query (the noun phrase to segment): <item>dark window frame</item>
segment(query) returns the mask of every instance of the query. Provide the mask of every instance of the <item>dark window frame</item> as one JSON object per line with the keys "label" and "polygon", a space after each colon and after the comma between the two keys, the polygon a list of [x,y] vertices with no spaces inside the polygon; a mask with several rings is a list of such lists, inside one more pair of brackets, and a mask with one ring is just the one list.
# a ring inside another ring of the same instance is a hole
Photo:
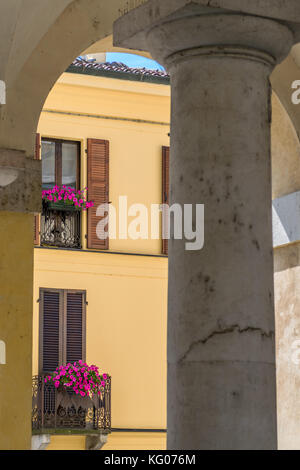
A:
{"label": "dark window frame", "polygon": [[[38,134],[37,139],[37,143],[39,140],[40,145],[36,144],[36,148],[39,149],[39,153],[41,162],[43,158],[42,151],[42,142],[51,142],[55,143],[55,184],[62,187],[62,144],[75,144],[77,148],[77,162],[76,185],[76,189],[77,191],[81,189],[81,165],[82,145],[83,145],[81,140],[66,139],[62,139],[50,137],[43,135]],[[41,215],[37,217],[38,221],[36,219],[36,228],[38,224],[38,238],[36,233],[35,236],[35,244],[39,245],[43,242],[41,241],[42,235],[42,221],[41,216],[43,216],[43,211]],[[78,215],[81,219],[77,223],[78,231],[79,229],[78,235],[80,242],[76,248],[77,249],[81,249],[82,245],[83,229],[82,222],[83,224],[83,219],[81,213]],[[73,219],[76,215],[75,213],[72,215]],[[46,241],[43,245],[47,245]],[[76,232],[77,235],[77,229]]]}
{"label": "dark window frame", "polygon": [[42,159],[42,145],[43,141],[46,141],[55,143],[55,185],[62,186],[62,144],[67,143],[65,144],[71,143],[77,145],[77,165],[76,184],[76,188],[73,189],[79,190],[81,185],[81,141],[74,140],[70,139],[61,139],[49,137],[41,136],[41,161]]}
{"label": "dark window frame", "polygon": [[86,362],[86,317],[87,295],[86,290],[72,289],[60,289],[40,287],[39,292],[39,339],[38,362],[38,366],[39,374],[47,373],[48,371],[43,370],[43,364],[44,360],[43,353],[43,340],[44,312],[43,310],[44,304],[43,300],[44,296],[44,292],[54,292],[59,294],[59,346],[59,362],[58,366],[61,365],[66,364],[67,344],[67,293],[76,293],[81,294],[83,299],[82,307],[82,360]]}

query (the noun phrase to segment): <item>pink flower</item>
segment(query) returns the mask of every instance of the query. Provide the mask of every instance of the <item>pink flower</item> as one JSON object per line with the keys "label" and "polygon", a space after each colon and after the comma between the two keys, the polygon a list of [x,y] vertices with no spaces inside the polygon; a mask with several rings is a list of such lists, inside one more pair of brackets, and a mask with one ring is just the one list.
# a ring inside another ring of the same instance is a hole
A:
{"label": "pink flower", "polygon": [[[88,396],[90,392],[96,394],[97,392],[100,397],[101,391],[100,387],[105,387],[105,381],[108,377],[107,374],[100,375],[98,367],[94,365],[89,366],[81,360],[73,364],[68,363],[67,365],[57,367],[56,371],[52,375],[45,379],[45,383],[49,380],[53,381],[56,388],[62,385],[63,387],[72,389],[77,395]],[[62,377],[66,377],[64,381],[60,382]]]}

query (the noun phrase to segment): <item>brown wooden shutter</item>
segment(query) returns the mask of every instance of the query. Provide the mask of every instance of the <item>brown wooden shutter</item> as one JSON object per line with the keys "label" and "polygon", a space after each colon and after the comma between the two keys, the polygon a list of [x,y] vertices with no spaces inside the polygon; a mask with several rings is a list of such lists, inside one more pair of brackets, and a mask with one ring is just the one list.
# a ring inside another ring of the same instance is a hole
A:
{"label": "brown wooden shutter", "polygon": [[[88,165],[88,196],[89,200],[94,202],[94,207],[89,209],[88,210],[88,248],[106,250],[109,248],[109,240],[100,240],[97,236],[96,229],[98,224],[101,220],[101,218],[96,216],[96,212],[99,205],[104,204],[109,202],[109,142],[104,140],[88,139],[87,143]],[[109,230],[107,226],[105,230]]]}
{"label": "brown wooden shutter", "polygon": [[66,348],[66,363],[73,363],[79,360],[85,360],[85,336],[86,338],[85,329],[85,293],[81,292],[73,292],[67,291],[66,294],[66,336],[65,340]]}
{"label": "brown wooden shutter", "polygon": [[[169,204],[169,169],[170,151],[170,147],[163,147],[162,154],[162,204]],[[162,233],[167,233],[168,214],[166,211],[162,211]],[[162,239],[162,253],[168,256],[168,239]]]}
{"label": "brown wooden shutter", "polygon": [[[35,245],[39,245],[39,241],[40,221],[40,217],[39,215],[35,215],[34,218],[34,243]],[[35,154],[35,159],[39,160],[40,159],[40,155],[41,143],[40,134],[36,134]]]}
{"label": "brown wooden shutter", "polygon": [[86,292],[56,289],[40,289],[40,324],[39,347],[39,367],[40,373],[46,373],[54,371],[59,365],[76,362],[80,359],[85,360],[86,356]]}
{"label": "brown wooden shutter", "polygon": [[60,291],[45,290],[41,290],[40,297],[41,306],[40,321],[40,372],[51,372],[55,370],[61,362],[62,352],[62,299]]}

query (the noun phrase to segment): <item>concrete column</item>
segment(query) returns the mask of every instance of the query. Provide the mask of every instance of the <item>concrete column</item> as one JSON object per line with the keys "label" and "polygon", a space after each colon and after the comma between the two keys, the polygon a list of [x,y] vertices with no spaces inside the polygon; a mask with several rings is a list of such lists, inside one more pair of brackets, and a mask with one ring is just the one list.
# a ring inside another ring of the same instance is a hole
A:
{"label": "concrete column", "polygon": [[271,119],[269,74],[273,63],[271,56],[243,48],[217,47],[179,52],[167,62],[172,79],[171,203],[205,203],[205,244],[203,250],[194,252],[185,250],[185,241],[170,241],[169,280],[168,368],[168,447],[172,449],[190,448],[211,449],[276,449],[276,397],[272,238],[271,209],[270,126]]}
{"label": "concrete column", "polygon": [[[143,7],[121,19],[115,24],[115,45],[148,49],[156,60],[165,65],[171,76],[172,95],[171,158],[171,203],[205,203],[205,245],[201,251],[185,251],[185,240],[171,240],[169,246],[168,366],[168,449],[273,449],[277,447],[273,272],[270,147],[271,95],[269,76],[275,65],[286,56],[293,43],[293,35],[288,26],[269,19],[190,5],[188,1],[180,1],[180,7],[167,0],[160,9],[157,0],[151,0]],[[240,2],[246,9],[248,3]]]}
{"label": "concrete column", "polygon": [[33,234],[34,220],[33,213],[40,210],[41,202],[41,167],[40,162],[27,157],[24,152],[8,149],[0,149],[0,342],[5,353],[0,358],[0,450],[17,450],[30,449],[31,445],[32,382],[32,320],[33,298]]}
{"label": "concrete column", "polygon": [[0,211],[0,340],[4,342],[6,347],[6,359],[5,364],[0,364],[0,450],[29,450],[31,441],[32,381],[32,311],[33,301],[32,297],[33,285],[33,215]]}

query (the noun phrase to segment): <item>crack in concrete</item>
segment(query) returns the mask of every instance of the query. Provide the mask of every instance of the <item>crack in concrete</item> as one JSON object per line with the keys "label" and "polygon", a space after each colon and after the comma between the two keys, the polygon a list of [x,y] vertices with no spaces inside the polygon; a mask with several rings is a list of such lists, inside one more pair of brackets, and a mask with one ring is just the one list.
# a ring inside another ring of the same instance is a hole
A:
{"label": "crack in concrete", "polygon": [[249,326],[241,329],[239,325],[235,324],[235,325],[230,326],[214,331],[204,338],[192,342],[188,349],[178,361],[179,364],[185,361],[187,357],[192,351],[196,347],[201,344],[205,345],[209,341],[214,337],[220,335],[228,334],[232,333],[237,332],[241,334],[249,332],[260,332],[261,336],[264,337],[270,338],[274,336],[274,332],[272,331],[267,332],[262,329],[258,327],[253,327]]}

